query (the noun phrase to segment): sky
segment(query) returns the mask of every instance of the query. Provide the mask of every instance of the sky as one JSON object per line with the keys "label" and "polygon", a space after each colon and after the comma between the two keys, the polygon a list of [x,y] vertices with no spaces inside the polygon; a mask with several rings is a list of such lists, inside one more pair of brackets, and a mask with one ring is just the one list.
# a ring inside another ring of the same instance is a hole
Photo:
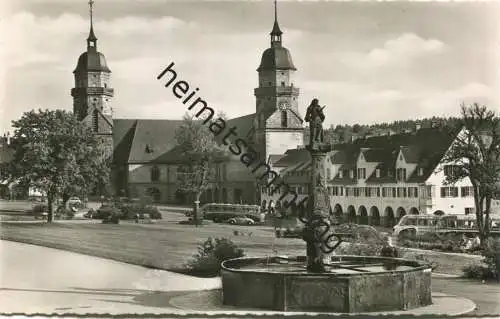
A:
{"label": "sky", "polygon": [[[500,110],[500,99],[498,95],[500,56],[500,2],[372,2],[286,1],[278,1],[278,20],[283,33],[283,45],[290,50],[294,64],[297,68],[295,84],[301,91],[299,102],[302,115],[312,98],[318,98],[321,105],[327,105],[325,125],[364,124],[436,116],[457,116],[461,103],[483,103],[493,110]],[[253,89],[258,85],[257,69],[263,51],[269,47],[274,14],[273,0],[251,1],[94,0],[94,29],[98,39],[97,47],[105,56],[112,73],[111,86],[116,90],[113,104],[114,118],[139,118],[180,119],[187,108],[155,77],[173,61],[179,78],[200,89],[198,93],[215,109],[233,117],[255,112]],[[12,0],[2,2],[0,9],[0,72],[4,85],[0,85],[0,134],[10,129],[10,123],[32,108],[73,110],[70,90],[74,84],[73,72],[80,54],[86,50],[86,40],[89,29],[89,9],[87,0]]]}

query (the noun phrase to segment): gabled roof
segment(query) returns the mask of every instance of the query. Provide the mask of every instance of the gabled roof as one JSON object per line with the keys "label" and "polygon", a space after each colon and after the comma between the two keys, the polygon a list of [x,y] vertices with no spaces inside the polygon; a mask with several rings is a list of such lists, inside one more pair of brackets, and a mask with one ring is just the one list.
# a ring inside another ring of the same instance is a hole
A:
{"label": "gabled roof", "polygon": [[114,119],[113,122],[113,140],[114,144],[113,161],[116,164],[124,164],[128,163],[129,156],[134,137],[137,124],[137,120],[121,119]]}
{"label": "gabled roof", "polygon": [[[113,119],[113,126],[114,154],[114,162],[123,164],[128,163],[172,163],[181,161],[180,153],[176,149],[176,143],[175,132],[182,123],[182,120],[122,119]],[[221,143],[226,131],[232,127],[236,127],[236,132],[237,136],[233,136],[233,139],[240,138],[247,140],[247,136],[253,125],[253,121],[255,114],[250,114],[225,121],[226,123],[226,128],[224,132],[218,135],[217,141]]]}
{"label": "gabled roof", "polygon": [[182,122],[181,120],[145,120],[141,119],[137,120],[119,119],[114,119],[113,137],[115,146],[114,155],[114,159],[115,163],[144,163],[153,161],[168,152],[172,150],[176,143],[175,136],[175,130],[179,127]]}
{"label": "gabled roof", "polygon": [[275,163],[275,166],[279,166],[280,167],[293,165],[310,160],[311,158],[309,151],[306,149],[290,149],[285,152],[285,156],[284,156]]}
{"label": "gabled roof", "polygon": [[[372,174],[366,179],[365,183],[369,184],[388,183],[395,183],[396,179],[393,171],[391,176],[387,174],[389,170],[393,168],[393,166],[388,162],[384,162],[386,163],[382,163],[378,164]],[[377,170],[381,171],[380,172],[380,174],[377,178]]]}
{"label": "gabled roof", "polygon": [[268,163],[272,165],[270,166],[274,166],[278,167],[280,165],[276,165],[276,164],[279,160],[285,156],[285,154],[272,154],[270,155],[269,156]]}
{"label": "gabled roof", "polygon": [[368,149],[363,151],[363,154],[366,162],[383,162],[392,155],[391,154],[390,150],[386,149],[378,148],[374,148],[372,149]]}
{"label": "gabled roof", "polygon": [[255,116],[255,113],[251,113],[253,114],[250,114],[231,119],[227,120],[226,123],[226,128],[230,128],[234,126],[237,128],[236,132],[239,138],[241,138],[245,139],[248,135],[251,130],[252,129]]}
{"label": "gabled roof", "polygon": [[[368,162],[378,163],[375,170],[366,180],[367,183],[391,183],[396,182],[395,173],[395,165],[397,157],[401,150],[407,162],[416,164],[416,170],[408,177],[407,182],[424,182],[430,176],[455,138],[458,132],[457,128],[452,130],[441,128],[425,128],[415,132],[410,132],[399,134],[380,136],[358,139],[353,142],[349,143],[338,144],[334,146],[335,152],[330,156],[332,164],[340,165],[339,170],[355,170],[360,151],[364,154],[365,160]],[[355,178],[351,178],[345,173],[341,179],[337,173],[332,182],[342,184],[352,184],[356,182]],[[380,171],[380,177],[375,176],[378,168]],[[422,168],[422,173],[419,177],[419,168]]]}
{"label": "gabled roof", "polygon": [[402,152],[406,162],[409,163],[418,163],[419,159],[420,146],[414,145],[412,146],[402,146],[401,148],[401,152]]}

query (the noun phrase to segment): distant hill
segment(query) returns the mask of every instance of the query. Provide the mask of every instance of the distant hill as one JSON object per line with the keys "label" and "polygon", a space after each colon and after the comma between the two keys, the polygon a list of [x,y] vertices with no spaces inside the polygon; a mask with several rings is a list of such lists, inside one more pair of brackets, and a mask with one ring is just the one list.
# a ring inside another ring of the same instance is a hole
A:
{"label": "distant hill", "polygon": [[[354,125],[331,125],[330,128],[325,128],[325,140],[330,143],[333,144],[351,141],[353,137],[358,137],[380,135],[389,133],[396,134],[416,130],[419,125],[422,128],[428,128],[437,125],[448,127],[456,127],[459,123],[460,118],[450,117],[446,118],[440,117],[433,117],[431,118],[427,118],[415,120],[402,120],[389,123],[379,123],[368,125],[352,124]],[[306,142],[308,142],[309,136],[309,129],[307,126],[304,131],[304,137]]]}

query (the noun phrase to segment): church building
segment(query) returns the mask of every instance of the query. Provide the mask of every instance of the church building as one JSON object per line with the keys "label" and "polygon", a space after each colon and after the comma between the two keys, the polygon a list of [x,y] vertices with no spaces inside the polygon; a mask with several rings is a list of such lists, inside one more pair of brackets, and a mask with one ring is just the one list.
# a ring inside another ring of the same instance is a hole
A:
{"label": "church building", "polygon": [[[113,159],[112,170],[112,182],[117,195],[135,198],[146,195],[152,197],[155,202],[164,203],[186,203],[186,197],[179,189],[177,174],[182,168],[182,161],[176,150],[175,131],[181,124],[182,120],[154,119],[118,119],[113,116],[113,100],[114,92],[111,82],[111,71],[103,54],[98,51],[97,40],[93,26],[92,1],[90,1],[90,31],[87,40],[87,50],[80,55],[74,74],[75,85],[71,92],[73,99],[73,111],[81,121],[87,122],[106,146]],[[289,50],[283,46],[282,39],[283,33],[278,25],[276,2],[274,12],[274,23],[270,36],[270,47],[263,52],[260,64],[257,69],[259,84],[254,90],[256,101],[255,113],[227,120],[227,127],[237,126],[240,137],[246,137],[263,162],[270,162],[282,156],[289,149],[293,149],[303,145],[303,120],[299,113],[299,88],[295,85],[294,76],[296,69]],[[212,164],[215,178],[210,182],[211,188],[202,195],[201,202],[243,203],[254,204],[260,203],[260,194],[255,176],[237,157]]]}

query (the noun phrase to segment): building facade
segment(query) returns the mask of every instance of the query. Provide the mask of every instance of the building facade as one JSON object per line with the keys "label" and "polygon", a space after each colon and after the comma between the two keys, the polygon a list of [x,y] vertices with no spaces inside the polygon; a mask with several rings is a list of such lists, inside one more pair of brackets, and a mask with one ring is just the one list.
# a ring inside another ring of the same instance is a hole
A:
{"label": "building facade", "polygon": [[[465,179],[453,185],[445,185],[446,175],[453,174],[455,167],[452,163],[445,163],[441,161],[459,133],[449,131],[443,128],[423,128],[411,132],[357,139],[349,143],[335,145],[333,150],[326,159],[326,173],[330,198],[331,213],[345,221],[374,225],[393,226],[399,218],[407,214],[423,214],[442,213],[465,214],[474,213],[474,203],[472,186],[469,180]],[[285,166],[280,173],[288,185],[298,193],[297,203],[307,196],[310,178],[310,158],[306,149],[295,149],[290,151],[276,162],[275,166]],[[278,202],[281,195],[265,189],[262,191],[263,205],[268,205],[270,201]]]}
{"label": "building facade", "polygon": [[[71,92],[73,99],[73,110],[77,117],[88,124],[107,147],[109,156],[113,158],[112,175],[112,183],[117,195],[132,197],[150,196],[155,202],[172,203],[185,203],[191,201],[179,188],[179,176],[183,171],[183,160],[179,158],[176,151],[175,130],[181,125],[181,121],[173,120],[118,119],[113,117],[112,100],[115,92],[111,87],[111,72],[104,55],[97,50],[97,38],[94,31],[92,6],[91,2],[89,35],[87,39],[87,50],[80,55],[74,72],[75,84]],[[288,49],[283,46],[282,39],[283,33],[278,25],[276,6],[274,23],[270,36],[270,47],[263,52],[258,70],[259,85],[254,91],[256,102],[256,108],[254,113],[227,120],[226,127],[236,126],[240,137],[245,138],[257,153],[260,160],[265,162],[271,155],[283,154],[288,148],[303,144],[303,121],[299,114],[298,105],[299,89],[295,86],[294,79],[295,67]],[[260,202],[260,193],[257,189],[257,180],[250,170],[241,162],[239,157],[233,156],[212,165],[214,179],[210,181],[210,189],[202,195],[201,202],[219,202],[255,204]]]}

